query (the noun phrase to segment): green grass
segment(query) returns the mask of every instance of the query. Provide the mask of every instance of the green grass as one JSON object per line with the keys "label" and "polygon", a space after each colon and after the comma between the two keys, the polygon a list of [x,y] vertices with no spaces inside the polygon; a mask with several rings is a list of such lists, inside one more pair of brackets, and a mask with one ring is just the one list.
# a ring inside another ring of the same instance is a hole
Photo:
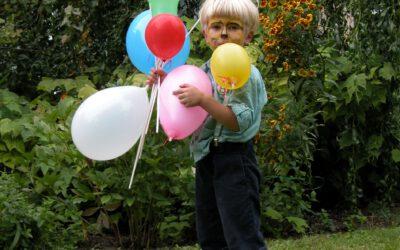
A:
{"label": "green grass", "polygon": [[[268,246],[269,250],[292,250],[290,249],[301,250],[353,250],[400,250],[400,227],[393,228],[376,229],[362,230],[358,230],[351,232],[330,234],[307,236],[297,239],[292,239],[268,240]],[[179,250],[198,250],[199,246],[193,246],[189,247],[178,247],[172,249]]]}
{"label": "green grass", "polygon": [[268,242],[268,245],[271,250],[296,249],[303,249],[344,250],[352,249],[359,250],[399,250],[400,248],[400,226],[395,228],[361,230],[358,230],[351,232],[331,234],[306,236],[299,239],[279,240],[273,240]]}

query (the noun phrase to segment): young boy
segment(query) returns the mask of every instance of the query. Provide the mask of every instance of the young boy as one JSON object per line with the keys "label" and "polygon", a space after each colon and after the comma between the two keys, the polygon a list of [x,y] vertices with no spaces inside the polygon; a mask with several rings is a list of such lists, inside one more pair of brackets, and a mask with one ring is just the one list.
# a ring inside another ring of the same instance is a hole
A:
{"label": "young boy", "polygon": [[[196,88],[188,84],[183,84],[174,93],[183,105],[188,107],[200,106],[210,114],[202,126],[192,137],[191,148],[196,164],[196,224],[199,243],[202,249],[241,249],[245,250],[266,249],[260,227],[260,211],[259,196],[260,174],[254,150],[252,144],[252,139],[259,129],[262,109],[267,101],[267,95],[262,77],[257,69],[252,65],[250,80],[242,87],[234,91],[227,105],[223,105],[223,91],[216,85],[210,70],[209,61],[202,68],[209,75],[213,85],[213,96],[205,95]],[[258,27],[258,7],[250,0],[205,0],[200,10],[201,21],[205,40],[212,50],[225,43],[235,43],[242,46],[248,44],[251,40]],[[163,72],[153,71],[149,78],[148,83],[154,82],[157,74],[163,76]]]}

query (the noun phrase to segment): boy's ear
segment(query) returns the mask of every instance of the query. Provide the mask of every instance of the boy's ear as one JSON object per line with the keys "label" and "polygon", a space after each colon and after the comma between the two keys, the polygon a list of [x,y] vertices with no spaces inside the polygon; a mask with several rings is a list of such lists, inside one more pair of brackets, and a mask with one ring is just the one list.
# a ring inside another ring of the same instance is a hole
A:
{"label": "boy's ear", "polygon": [[247,45],[252,41],[254,34],[253,32],[249,32],[245,39],[245,45]]}
{"label": "boy's ear", "polygon": [[206,37],[207,39],[207,35],[204,29],[202,29],[202,33],[205,39]]}

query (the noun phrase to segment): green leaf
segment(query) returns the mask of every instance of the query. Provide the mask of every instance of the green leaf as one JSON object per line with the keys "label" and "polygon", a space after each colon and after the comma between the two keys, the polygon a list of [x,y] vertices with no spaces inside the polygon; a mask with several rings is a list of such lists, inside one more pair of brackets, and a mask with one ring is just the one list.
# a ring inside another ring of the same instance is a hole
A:
{"label": "green leaf", "polygon": [[0,135],[4,136],[5,135],[13,131],[13,122],[9,119],[8,118],[0,120]]}
{"label": "green leaf", "polygon": [[44,77],[40,83],[39,84],[38,83],[37,90],[41,90],[46,92],[50,92],[54,90],[58,85],[56,81],[54,79],[50,78]]}
{"label": "green leaf", "polygon": [[368,138],[368,143],[366,147],[367,150],[369,154],[370,155],[376,159],[378,158],[380,154],[380,150],[384,141],[384,140],[383,136],[377,135],[373,135]]}
{"label": "green leaf", "polygon": [[387,89],[383,86],[374,86],[374,87],[371,91],[370,97],[373,105],[375,107],[377,107],[382,104],[385,104],[386,102]]}
{"label": "green leaf", "polygon": [[126,80],[134,86],[140,87],[144,87],[146,84],[147,76],[143,74],[139,73],[140,74],[136,74],[128,78],[128,79]]}
{"label": "green leaf", "polygon": [[307,223],[304,219],[297,217],[287,217],[288,222],[294,225],[294,229],[299,233],[304,233],[306,228],[308,228],[308,224]]}
{"label": "green leaf", "polygon": [[[89,80],[88,76],[80,76],[76,77],[73,85],[75,85],[74,87],[78,89],[79,89],[87,85],[93,87],[94,87],[94,85],[90,79]],[[67,86],[66,89],[68,92]]]}
{"label": "green leaf", "polygon": [[368,148],[371,149],[380,149],[383,143],[384,139],[382,136],[378,135],[372,135],[368,140]]}
{"label": "green leaf", "polygon": [[357,138],[357,131],[354,129],[347,129],[341,133],[339,140],[339,144],[341,149],[354,145],[358,144],[359,142]]}
{"label": "green leaf", "polygon": [[10,103],[6,103],[5,106],[11,111],[16,113],[20,115],[21,113],[22,115],[22,109],[20,104],[16,102],[12,102]]}
{"label": "green leaf", "polygon": [[111,195],[104,195],[106,196],[102,196],[101,199],[101,203],[104,204],[108,203],[111,199],[112,198]]}
{"label": "green leaf", "polygon": [[286,76],[284,77],[278,78],[275,83],[277,87],[278,86],[283,86],[287,85],[289,77],[290,76]]}
{"label": "green leaf", "polygon": [[78,95],[79,98],[84,99],[85,99],[97,92],[97,90],[91,86],[90,85],[86,85],[80,89]]}
{"label": "green leaf", "polygon": [[355,95],[357,103],[362,98],[358,95],[363,93],[364,92],[361,88],[365,90],[367,81],[366,82],[367,76],[363,73],[361,74],[353,74],[348,78],[344,84],[344,86],[347,90],[346,104],[350,103],[352,99],[353,95]]}
{"label": "green leaf", "polygon": [[205,61],[203,59],[199,58],[189,57],[187,61],[187,64],[194,65],[199,67],[204,64]]}
{"label": "green leaf", "polygon": [[249,45],[245,47],[245,49],[247,52],[251,60],[252,65],[253,64],[256,64],[258,60],[263,54],[263,53],[260,49],[260,47],[255,44],[249,44]]}
{"label": "green leaf", "polygon": [[106,216],[108,215],[102,212],[101,211],[98,217],[97,222],[98,225],[107,229],[111,228],[110,227],[110,223],[109,216]]}
{"label": "green leaf", "polygon": [[61,117],[68,115],[71,110],[76,106],[74,106],[75,102],[75,99],[71,97],[66,97],[57,104],[57,114]]}
{"label": "green leaf", "polygon": [[74,84],[74,81],[71,79],[56,79],[55,81],[57,85],[57,86],[64,87],[65,90],[68,91],[76,87]]}
{"label": "green leaf", "polygon": [[391,153],[393,161],[397,163],[400,162],[400,151],[399,149],[395,149],[391,151]]}
{"label": "green leaf", "polygon": [[9,139],[5,139],[2,141],[4,141],[9,151],[12,151],[14,149],[21,153],[25,153],[25,148],[24,144],[21,140]]}
{"label": "green leaf", "polygon": [[368,76],[368,79],[372,79],[374,76],[376,72],[379,67],[374,67],[370,69],[370,72]]}
{"label": "green leaf", "polygon": [[347,74],[351,72],[353,68],[353,64],[352,63],[347,57],[343,56],[336,59],[338,63],[340,64],[336,65],[338,70],[343,72]]}
{"label": "green leaf", "polygon": [[96,213],[99,209],[99,207],[90,207],[83,211],[82,216],[87,217],[89,217]]}
{"label": "green leaf", "polygon": [[41,170],[44,175],[46,175],[48,171],[50,168],[50,166],[46,164],[41,164],[40,167]]}
{"label": "green leaf", "polygon": [[392,64],[387,62],[387,63],[384,64],[383,68],[380,69],[379,74],[382,77],[386,80],[391,80],[393,76],[394,77],[396,73],[392,66]]}
{"label": "green leaf", "polygon": [[133,205],[134,201],[135,200],[131,197],[127,198],[126,198],[124,202],[125,202],[125,204],[129,207]]}
{"label": "green leaf", "polygon": [[268,217],[275,220],[281,221],[283,217],[279,212],[269,207],[269,209],[268,207],[264,214]]}
{"label": "green leaf", "polygon": [[104,206],[104,209],[111,212],[116,210],[117,209],[121,206],[121,203],[119,202],[115,202],[117,203],[108,204]]}

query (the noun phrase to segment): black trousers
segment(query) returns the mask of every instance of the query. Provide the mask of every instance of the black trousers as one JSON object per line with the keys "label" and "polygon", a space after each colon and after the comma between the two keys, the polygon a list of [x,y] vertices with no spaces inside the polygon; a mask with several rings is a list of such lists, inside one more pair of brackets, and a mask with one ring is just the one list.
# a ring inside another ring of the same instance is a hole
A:
{"label": "black trousers", "polygon": [[196,223],[198,239],[202,249],[207,250],[215,249],[246,250],[251,250],[266,249],[260,227],[260,213],[259,196],[260,174],[252,143],[252,141],[244,143],[219,143],[218,146],[210,145],[210,153],[204,158],[196,163]]}

